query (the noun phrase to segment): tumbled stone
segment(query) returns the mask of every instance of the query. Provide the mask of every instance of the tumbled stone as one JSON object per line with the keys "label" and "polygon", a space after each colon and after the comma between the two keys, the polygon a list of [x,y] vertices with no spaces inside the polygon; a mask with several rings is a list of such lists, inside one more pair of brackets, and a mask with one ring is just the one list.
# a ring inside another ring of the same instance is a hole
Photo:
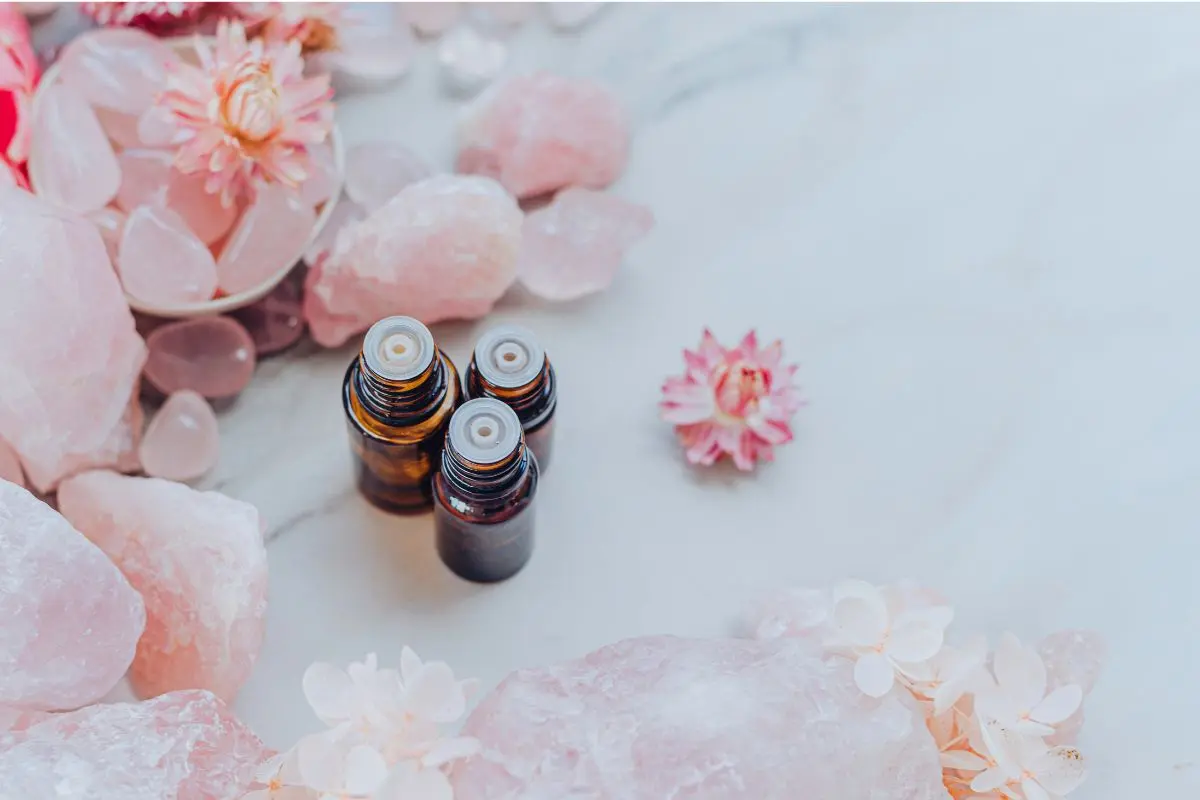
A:
{"label": "tumbled stone", "polygon": [[257,288],[285,267],[291,267],[299,258],[315,223],[315,211],[292,190],[277,184],[259,185],[255,200],[243,214],[222,250],[217,263],[218,284],[223,291],[231,295]]}
{"label": "tumbled stone", "polygon": [[339,190],[339,178],[331,144],[325,143],[310,147],[310,164],[311,174],[300,187],[300,197],[307,204],[314,207],[320,206],[332,197],[335,192]]}
{"label": "tumbled stone", "polygon": [[165,396],[181,390],[190,389],[209,399],[233,397],[243,390],[252,377],[256,361],[253,341],[245,328],[229,317],[203,317],[168,323],[156,328],[146,337],[148,352],[143,376]]}
{"label": "tumbled stone", "polygon": [[868,698],[854,685],[850,660],[824,656],[818,646],[795,640],[691,640],[666,636],[627,640],[566,663],[513,673],[479,704],[464,726],[463,735],[478,737],[483,751],[452,769],[455,800],[581,797],[628,800],[660,800],[667,797],[737,800],[748,798],[834,798],[838,800],[947,800],[937,748],[917,710],[894,695],[879,699]]}
{"label": "tumbled stone", "polygon": [[87,219],[93,223],[100,234],[103,241],[111,263],[115,269],[121,235],[127,218],[125,213],[115,207],[109,206],[87,215]]}
{"label": "tumbled stone", "polygon": [[304,259],[307,264],[314,265],[320,262],[333,248],[342,229],[366,219],[367,213],[362,207],[347,196],[343,195],[336,200],[337,204],[305,253]]}
{"label": "tumbled stone", "polygon": [[234,800],[249,790],[257,766],[272,754],[223,702],[206,691],[179,691],[143,702],[96,705],[66,714],[55,715],[8,734],[0,734],[0,793],[15,800]]}
{"label": "tumbled stone", "polygon": [[629,135],[627,119],[615,94],[593,82],[540,72],[530,75],[510,78],[486,93],[466,109],[461,121],[458,171],[494,177],[518,198],[532,197],[569,186],[603,189],[622,173],[628,157]]}
{"label": "tumbled stone", "polygon": [[257,509],[216,492],[199,492],[181,483],[153,478],[129,477],[106,471],[92,471],[70,478],[61,484],[58,496],[61,513],[107,554],[146,601],[147,624],[130,669],[130,684],[142,698],[184,688],[203,688],[230,702],[251,672],[261,647],[266,606],[267,565]]}
{"label": "tumbled stone", "polygon": [[63,50],[59,58],[62,80],[80,92],[90,104],[130,115],[139,115],[152,105],[157,94],[163,90],[168,66],[177,61],[175,54],[164,42],[142,31],[125,28],[92,30],[75,37]]}
{"label": "tumbled stone", "polygon": [[501,72],[507,59],[507,47],[498,39],[483,35],[472,26],[461,26],[448,33],[438,44],[438,58],[442,80],[449,90],[458,95],[465,96],[477,93],[494,80]]}
{"label": "tumbled stone", "polygon": [[356,145],[347,152],[345,190],[348,197],[369,214],[380,208],[408,186],[433,176],[433,169],[422,159],[406,147],[396,142],[375,141]]}
{"label": "tumbled stone", "polygon": [[211,299],[217,288],[217,268],[210,250],[187,227],[181,218],[168,208],[156,204],[139,206],[129,215],[123,230],[118,252],[117,267],[125,292],[132,298],[151,308],[166,308],[202,302]]}
{"label": "tumbled stone", "polygon": [[[21,487],[0,479],[0,619],[4,620],[0,644],[0,708],[53,710],[73,708],[97,701],[123,677],[146,622],[142,599],[102,551],[85,538],[65,518]],[[0,778],[0,796],[14,787]],[[29,798],[55,795],[20,795]]]}
{"label": "tumbled stone", "polygon": [[125,114],[97,106],[94,110],[102,128],[117,148],[124,149],[139,149],[145,147],[138,134],[139,117],[135,115]]}
{"label": "tumbled stone", "polygon": [[179,216],[201,242],[211,245],[229,233],[239,214],[238,204],[223,205],[218,194],[208,192],[205,188],[206,174],[200,173],[186,174],[171,168],[166,178],[165,204]]}
{"label": "tumbled stone", "polygon": [[0,188],[0,359],[0,434],[20,455],[30,485],[48,493],[64,475],[93,466],[108,466],[109,442],[122,424],[147,353],[95,225],[82,218],[19,189]]}
{"label": "tumbled stone", "polygon": [[139,116],[137,126],[137,135],[142,144],[147,147],[163,147],[171,145],[178,133],[179,129],[174,123],[171,111],[165,106],[153,105]]}
{"label": "tumbled stone", "polygon": [[520,281],[533,293],[548,300],[563,301],[575,299],[607,288],[615,277],[624,259],[626,249],[652,229],[655,218],[650,210],[612,195],[585,189],[570,188],[560,192],[551,204],[528,214],[525,219],[518,272]]}
{"label": "tumbled stone", "polygon": [[24,475],[17,453],[4,441],[0,439],[0,481],[5,481],[23,487],[25,486]]}
{"label": "tumbled stone", "polygon": [[462,4],[455,2],[409,2],[403,4],[402,9],[403,14],[413,29],[423,36],[437,36],[453,25],[462,16]]}
{"label": "tumbled stone", "polygon": [[415,54],[415,42],[411,28],[396,4],[388,3],[347,5],[343,12],[343,22],[338,28],[338,50],[322,54],[324,64],[355,81],[378,82],[395,80],[407,72]]}
{"label": "tumbled stone", "polygon": [[172,170],[173,154],[165,150],[145,149],[134,149],[121,152],[118,157],[121,179],[116,196],[116,205],[128,214],[140,206],[154,204],[161,204],[166,195],[167,179]]}
{"label": "tumbled stone", "polygon": [[282,352],[296,344],[303,337],[304,327],[302,306],[303,298],[303,270],[294,270],[269,294],[261,300],[251,305],[232,312],[232,316],[245,327],[252,339],[257,357],[262,358]]}
{"label": "tumbled stone", "polygon": [[337,346],[383,317],[396,314],[413,316],[428,324],[447,319],[474,319],[486,313],[514,280],[522,216],[513,198],[492,180],[478,177],[439,176],[411,185],[361,223],[342,230],[330,255],[310,270],[305,296],[305,316],[314,340],[325,346]]}
{"label": "tumbled stone", "polygon": [[607,4],[600,2],[551,2],[544,5],[552,26],[559,30],[576,30],[589,23]]}
{"label": "tumbled stone", "polygon": [[191,390],[182,390],[171,395],[152,418],[142,439],[140,450],[141,465],[147,475],[176,481],[188,481],[202,476],[215,466],[219,453],[219,436],[217,420],[210,405],[202,396]]}
{"label": "tumbled stone", "polygon": [[114,198],[120,184],[120,171],[114,151],[95,114],[76,90],[60,83],[42,89],[35,109],[29,167],[34,188],[39,196],[80,213],[88,213],[104,207]]}

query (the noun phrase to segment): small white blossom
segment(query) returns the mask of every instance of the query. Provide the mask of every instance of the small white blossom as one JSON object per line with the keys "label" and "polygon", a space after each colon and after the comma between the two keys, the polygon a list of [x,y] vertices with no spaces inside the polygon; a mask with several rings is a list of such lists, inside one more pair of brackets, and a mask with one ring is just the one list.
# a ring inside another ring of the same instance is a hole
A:
{"label": "small white blossom", "polygon": [[1047,672],[1044,662],[1034,648],[1023,646],[1012,633],[1003,636],[993,656],[995,685],[979,692],[976,698],[976,711],[984,718],[998,721],[1017,733],[1038,736],[1050,736],[1054,731],[1054,726],[1072,716],[1082,703],[1083,693],[1080,686],[1073,684],[1060,687],[1047,695]]}

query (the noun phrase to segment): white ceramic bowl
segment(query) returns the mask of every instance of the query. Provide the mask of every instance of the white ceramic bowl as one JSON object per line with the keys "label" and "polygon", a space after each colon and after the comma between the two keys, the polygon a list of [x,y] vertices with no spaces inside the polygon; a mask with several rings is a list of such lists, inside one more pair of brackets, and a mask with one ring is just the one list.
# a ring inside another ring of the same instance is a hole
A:
{"label": "white ceramic bowl", "polygon": [[[293,270],[328,222],[339,199],[344,181],[345,163],[344,144],[340,130],[335,123],[329,135],[336,171],[336,179],[333,193],[318,211],[312,231],[306,239],[297,242],[295,248],[280,252],[278,268],[261,284],[239,293],[201,302],[167,306],[153,306],[126,295],[126,299],[133,310],[154,316],[169,318],[187,318],[221,314],[255,303],[270,293]],[[193,36],[164,40],[180,57],[191,62],[194,57]],[[45,72],[32,102],[34,114],[43,89],[53,84],[58,78],[60,64],[56,61]],[[29,178],[31,187],[36,194],[38,180],[31,163]]]}

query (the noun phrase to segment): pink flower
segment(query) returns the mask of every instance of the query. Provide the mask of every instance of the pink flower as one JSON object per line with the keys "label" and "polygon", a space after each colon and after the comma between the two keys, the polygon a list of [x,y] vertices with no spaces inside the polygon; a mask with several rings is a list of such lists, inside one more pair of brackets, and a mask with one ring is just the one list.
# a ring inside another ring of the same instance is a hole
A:
{"label": "pink flower", "polygon": [[0,4],[0,156],[14,167],[14,171],[27,160],[30,145],[32,97],[38,78],[38,65],[32,48],[29,26],[14,4]]}
{"label": "pink flower", "polygon": [[205,2],[85,2],[80,5],[82,12],[100,25],[112,27],[139,27],[154,33],[163,34],[178,30],[199,20],[207,9]]}
{"label": "pink flower", "polygon": [[175,130],[173,141],[180,144],[174,164],[184,173],[207,172],[206,190],[219,195],[226,206],[255,181],[279,182],[296,188],[310,175],[308,146],[323,142],[331,131],[333,115],[332,94],[328,74],[305,78],[299,42],[271,46],[259,38],[248,42],[242,22],[221,20],[214,48],[198,36],[195,46],[200,66],[178,63],[167,76],[167,89],[159,98],[159,108],[166,111]]}
{"label": "pink flower", "polygon": [[803,403],[793,382],[797,366],[782,366],[782,342],[777,340],[764,348],[758,346],[756,334],[751,330],[734,349],[725,349],[706,328],[697,351],[683,351],[687,370],[683,376],[670,378],[663,384],[662,418],[675,424],[678,436],[687,449],[686,454],[690,463],[710,465],[724,453],[730,455],[738,469],[751,470],[757,460],[770,461],[773,457],[773,446],[788,443],[794,438],[788,421]]}
{"label": "pink flower", "polygon": [[337,3],[273,2],[239,3],[239,9],[250,25],[261,25],[260,35],[269,42],[276,43],[299,42],[305,54],[335,50],[338,46],[337,29],[342,20],[342,10]]}

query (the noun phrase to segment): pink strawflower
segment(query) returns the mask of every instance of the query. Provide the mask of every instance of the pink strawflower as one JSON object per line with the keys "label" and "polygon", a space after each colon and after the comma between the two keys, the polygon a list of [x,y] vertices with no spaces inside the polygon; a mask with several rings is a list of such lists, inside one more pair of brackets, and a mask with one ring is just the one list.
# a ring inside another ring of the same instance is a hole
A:
{"label": "pink strawflower", "polygon": [[169,33],[197,22],[207,9],[205,2],[87,2],[79,4],[82,12],[100,25],[112,27],[139,27],[155,33]]}
{"label": "pink strawflower", "polygon": [[168,75],[166,91],[159,97],[159,106],[168,112],[169,122],[176,128],[175,142],[180,144],[174,163],[184,173],[209,172],[205,187],[211,193],[219,193],[225,206],[256,181],[278,182],[296,188],[310,175],[310,146],[326,140],[333,122],[332,91],[328,74],[305,78],[300,42],[272,45],[258,39],[248,41],[242,22],[222,19],[217,30],[215,47],[197,36],[195,46],[200,65],[176,64]]}
{"label": "pink strawflower", "polygon": [[266,41],[274,43],[299,42],[305,54],[335,50],[338,46],[337,28],[342,22],[342,10],[337,3],[277,2],[238,3],[238,7],[250,26],[261,26],[259,33]]}
{"label": "pink strawflower", "polygon": [[662,418],[675,424],[678,436],[685,446],[688,461],[708,466],[727,453],[740,470],[751,470],[757,461],[773,460],[773,446],[790,442],[793,436],[789,421],[803,403],[793,382],[797,366],[782,366],[782,342],[778,340],[763,348],[759,347],[754,330],[747,334],[735,348],[725,349],[706,328],[697,351],[683,350],[687,370],[683,376],[668,378],[663,386]]}

